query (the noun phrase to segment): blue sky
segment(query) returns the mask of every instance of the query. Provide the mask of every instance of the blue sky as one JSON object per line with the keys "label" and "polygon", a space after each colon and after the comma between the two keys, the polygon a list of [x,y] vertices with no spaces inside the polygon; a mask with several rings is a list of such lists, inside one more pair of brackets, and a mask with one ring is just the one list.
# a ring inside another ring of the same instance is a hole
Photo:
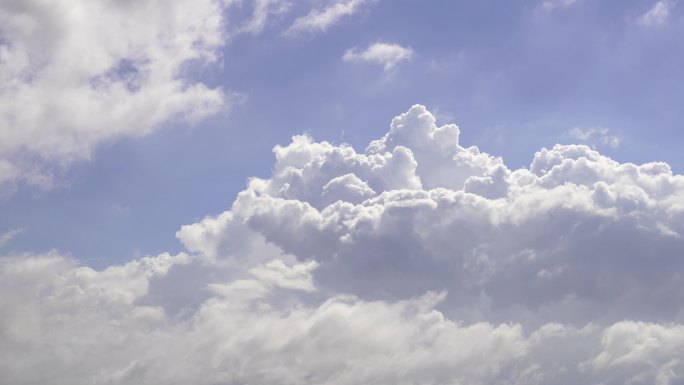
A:
{"label": "blue sky", "polygon": [[0,372],[8,383],[130,384],[216,383],[293,384],[443,384],[677,384],[684,376],[684,277],[684,164],[682,126],[684,119],[684,4],[678,0],[530,0],[522,1],[288,0],[1,0],[0,5]]}
{"label": "blue sky", "polygon": [[[442,123],[457,123],[462,129],[463,142],[503,158],[510,167],[527,167],[538,148],[578,141],[567,134],[575,127],[585,131],[606,129],[621,142],[614,149],[594,137],[586,139],[610,157],[626,162],[666,161],[676,172],[682,172],[681,137],[684,52],[682,8],[672,1],[663,20],[648,24],[638,21],[656,4],[649,1],[600,2],[580,0],[573,2],[451,2],[381,1],[361,3],[352,15],[342,17],[323,31],[304,31],[294,35],[282,35],[295,19],[323,4],[319,2],[297,2],[269,16],[260,32],[238,34],[221,45],[218,62],[187,66],[188,78],[238,93],[231,109],[193,124],[168,118],[154,134],[132,138],[116,138],[97,144],[88,161],[78,161],[57,172],[56,186],[47,190],[21,183],[0,203],[3,214],[0,225],[5,232],[19,227],[25,231],[3,247],[4,251],[44,251],[55,248],[101,267],[101,260],[124,261],[137,256],[181,248],[173,235],[178,226],[220,211],[243,186],[250,175],[268,176],[272,162],[271,147],[287,143],[293,134],[308,133],[318,140],[349,143],[359,150],[386,131],[391,117],[415,103],[426,104]],[[350,48],[364,49],[377,41],[412,48],[414,56],[386,71],[379,63],[342,61],[343,54]],[[247,3],[227,9],[227,19],[236,26],[250,18],[253,4]]]}

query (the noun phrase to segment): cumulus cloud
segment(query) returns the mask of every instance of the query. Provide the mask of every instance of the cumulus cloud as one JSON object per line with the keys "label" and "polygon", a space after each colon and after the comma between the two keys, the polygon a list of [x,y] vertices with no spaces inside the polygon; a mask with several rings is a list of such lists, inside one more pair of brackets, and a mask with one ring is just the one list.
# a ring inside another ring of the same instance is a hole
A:
{"label": "cumulus cloud", "polygon": [[648,27],[660,25],[664,24],[669,20],[670,14],[676,3],[674,1],[666,0],[660,0],[655,3],[651,8],[637,19],[637,21],[640,25]]}
{"label": "cumulus cloud", "polygon": [[684,244],[684,179],[663,163],[634,164],[617,162],[584,145],[557,145],[536,152],[529,167],[511,171],[501,159],[460,143],[460,128],[452,124],[437,126],[433,114],[417,104],[393,119],[388,133],[359,151],[349,146],[316,141],[307,136],[295,136],[289,145],[275,147],[273,174],[267,179],[253,178],[226,212],[182,227],[176,235],[190,253],[147,257],[97,272],[59,254],[6,256],[0,260],[0,368],[9,383],[209,383],[442,384],[548,384],[591,383],[676,384],[684,373],[684,299],[681,294]]}
{"label": "cumulus cloud", "polygon": [[359,52],[356,48],[352,48],[346,51],[343,56],[343,60],[352,62],[359,61],[371,62],[382,65],[385,70],[392,69],[398,62],[411,60],[414,55],[413,50],[409,47],[403,47],[397,44],[391,44],[379,42],[370,45],[367,49]]}
{"label": "cumulus cloud", "polygon": [[[683,247],[684,215],[681,203],[683,178],[673,174],[667,164],[655,163],[640,165],[617,163],[585,145],[558,145],[535,154],[529,169],[509,170],[500,159],[459,143],[459,127],[452,125],[436,126],[434,117],[420,105],[393,119],[388,135],[371,143],[362,154],[347,146],[315,142],[309,137],[295,137],[289,146],[275,148],[276,164],[271,179],[253,179],[226,214],[184,227],[177,235],[191,250],[215,257],[230,253],[225,248],[236,226],[245,226],[269,243],[302,260],[313,259],[320,263],[314,275],[319,284],[336,291],[351,292],[362,297],[398,299],[431,290],[446,289],[451,293],[446,302],[475,319],[508,319],[511,315],[581,324],[600,318],[609,321],[645,316],[663,320],[680,315],[677,271],[683,263],[676,251]],[[662,293],[658,300],[650,297]]]}
{"label": "cumulus cloud", "polygon": [[336,24],[342,19],[358,12],[364,4],[373,0],[339,0],[331,3],[322,9],[314,9],[304,16],[297,18],[289,28],[283,34],[287,36],[297,35],[306,32],[324,32],[330,27]]}
{"label": "cumulus cloud", "polygon": [[0,124],[2,135],[0,143],[0,184],[10,184],[17,181],[43,186],[49,186],[49,164],[59,167],[74,161],[87,158],[100,142],[122,137],[135,137],[148,134],[170,119],[176,117],[194,121],[214,113],[225,106],[230,96],[225,90],[208,86],[186,75],[189,66],[214,62],[224,39],[223,1],[211,0],[192,1],[178,0],[162,2],[155,0],[129,2],[93,1],[56,1],[48,3],[31,1],[4,1],[0,7]]}
{"label": "cumulus cloud", "polygon": [[637,372],[632,377],[635,382],[642,381],[646,378],[655,379],[654,384],[669,384],[676,379],[682,379],[681,365],[680,361],[684,353],[684,325],[662,325],[650,323],[622,321],[613,325],[604,331],[601,342],[602,348],[601,352],[591,361],[590,365],[595,368],[621,368]]}

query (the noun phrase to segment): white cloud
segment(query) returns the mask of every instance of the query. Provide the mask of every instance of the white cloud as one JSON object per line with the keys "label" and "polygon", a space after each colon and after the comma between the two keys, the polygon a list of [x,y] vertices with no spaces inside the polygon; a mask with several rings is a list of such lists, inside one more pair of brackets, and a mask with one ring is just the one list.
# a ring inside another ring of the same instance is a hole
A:
{"label": "white cloud", "polygon": [[342,18],[350,16],[358,12],[363,4],[370,2],[369,0],[336,0],[323,9],[314,9],[304,16],[297,18],[289,28],[284,33],[284,35],[296,35],[305,32],[324,32],[330,27],[338,23]]}
{"label": "white cloud", "polygon": [[273,173],[268,179],[253,178],[226,212],[182,227],[176,235],[192,254],[158,255],[95,271],[57,254],[0,257],[0,370],[8,383],[104,384],[111,383],[411,384],[546,384],[589,383],[676,384],[684,374],[684,302],[681,251],[684,247],[684,179],[663,163],[634,164],[617,162],[584,145],[558,145],[536,152],[528,169],[510,170],[500,159],[459,143],[460,129],[452,124],[438,126],[427,108],[417,105],[393,119],[388,133],[359,152],[347,145],[336,145],[297,135],[288,146],[276,146]]}
{"label": "white cloud", "polygon": [[[0,368],[7,383],[103,384],[232,383],[299,384],[307,382],[338,384],[374,383],[379,384],[444,383],[485,384],[539,384],[598,383],[673,384],[684,368],[679,360],[684,350],[684,326],[625,321],[602,327],[588,325],[580,329],[552,322],[525,332],[520,324],[464,323],[450,319],[434,308],[444,299],[444,293],[429,292],[421,296],[398,301],[366,300],[355,297],[334,295],[310,303],[290,289],[266,285],[259,279],[226,278],[227,268],[210,261],[191,260],[187,255],[149,257],[101,271],[78,266],[73,260],[54,254],[0,259],[0,310],[4,316],[0,319]],[[187,274],[204,262],[211,273],[201,277],[209,296],[183,316],[173,315],[169,301],[183,301],[183,297],[172,291],[162,292],[166,298],[149,297],[155,290],[179,279],[173,271],[185,271],[184,279],[196,279]]]}
{"label": "white cloud", "polygon": [[647,27],[660,25],[664,24],[668,21],[670,14],[676,3],[676,2],[668,0],[660,0],[655,3],[649,10],[638,18],[637,21],[639,24]]}
{"label": "white cloud", "polygon": [[361,61],[372,62],[383,65],[384,69],[388,70],[392,68],[399,62],[404,61],[411,60],[414,55],[414,51],[409,47],[403,47],[397,44],[391,44],[379,42],[371,45],[366,49],[360,52],[355,48],[350,49],[345,52],[343,56],[343,60],[348,61]]}
{"label": "white cloud", "polygon": [[0,234],[0,247],[1,247],[5,245],[12,241],[15,237],[25,232],[25,229],[21,228],[15,228]]}
{"label": "white cloud", "polygon": [[[248,20],[241,23],[236,27],[230,30],[229,35],[234,36],[245,33],[248,33],[254,35],[261,33],[265,28],[270,19],[274,16],[281,15],[289,10],[291,5],[289,2],[282,0],[253,0],[253,4],[252,15]],[[243,4],[239,0],[238,4]]]}
{"label": "white cloud", "polygon": [[11,184],[18,181],[47,186],[51,168],[58,168],[76,160],[87,159],[99,143],[122,137],[135,137],[148,134],[170,119],[179,118],[195,121],[222,109],[230,97],[224,90],[209,87],[184,75],[185,66],[215,61],[224,39],[223,2],[214,0],[189,1],[179,0],[162,2],[155,0],[127,2],[64,0],[47,3],[28,0],[3,2],[0,6],[0,124],[2,136],[0,143],[0,183]]}
{"label": "white cloud", "polygon": [[281,259],[275,259],[271,261],[249,270],[252,275],[262,282],[284,288],[296,289],[306,291],[316,291],[312,281],[312,272],[319,265],[314,260],[303,264],[297,264],[293,266],[287,266]]}
{"label": "white cloud", "polygon": [[578,1],[576,0],[544,0],[542,3],[542,8],[547,11],[550,11],[559,8],[565,8],[570,6],[576,3]]}
{"label": "white cloud", "polygon": [[591,362],[592,366],[602,368],[623,365],[631,365],[641,362],[647,362],[655,365],[669,362],[671,357],[684,355],[684,325],[670,325],[666,326],[652,323],[623,321],[613,325],[603,332],[602,343],[603,350]]}
{"label": "white cloud", "polygon": [[482,323],[464,326],[446,319],[432,308],[441,296],[432,294],[409,300],[391,303],[336,296],[313,306],[300,305],[287,309],[277,309],[261,298],[241,298],[236,290],[207,300],[190,316],[182,319],[170,317],[162,306],[139,303],[146,287],[155,283],[154,278],[166,276],[184,257],[162,256],[99,272],[76,266],[72,261],[56,255],[2,260],[0,286],[4,292],[11,290],[13,296],[3,296],[0,301],[3,316],[0,322],[0,367],[6,382],[74,384],[137,383],[162,384],[172,382],[202,384],[227,383],[297,384],[305,382],[347,384],[370,383],[412,383],[419,380],[433,383],[447,379],[478,382],[493,378],[503,365],[524,354],[527,344],[519,326]]}
{"label": "white cloud", "polygon": [[663,325],[651,323],[624,321],[612,325],[604,331],[601,342],[602,350],[591,362],[592,367],[602,369],[609,369],[627,372],[632,371],[636,372],[629,379],[635,383],[645,383],[649,381],[654,384],[663,385],[672,384],[674,380],[681,380],[684,376],[681,359],[684,355],[684,325]]}
{"label": "white cloud", "polygon": [[[620,164],[583,145],[559,145],[537,152],[529,169],[509,170],[501,160],[471,147],[461,147],[457,125],[436,126],[434,117],[423,106],[416,106],[393,120],[389,133],[359,154],[352,147],[313,142],[309,137],[295,137],[289,146],[275,148],[276,162],[271,179],[253,179],[234,203],[231,211],[182,228],[177,236],[192,250],[216,258],[236,258],[229,247],[235,234],[255,234],[241,239],[259,239],[259,243],[271,244],[302,260],[315,259],[320,265],[313,274],[317,283],[327,289],[375,298],[401,298],[418,295],[426,291],[447,289],[451,294],[446,302],[474,319],[507,319],[511,316],[579,323],[594,321],[597,306],[605,322],[647,315],[664,320],[683,309],[675,303],[682,296],[673,289],[680,278],[675,274],[684,262],[676,258],[678,248],[684,247],[684,204],[684,177],[673,174],[666,163]],[[645,255],[660,255],[659,263],[650,263]],[[663,293],[662,302],[647,297],[654,292]]]}
{"label": "white cloud", "polygon": [[596,128],[586,128],[574,127],[565,134],[573,139],[577,140],[583,143],[589,144],[594,148],[597,144],[600,145],[615,148],[619,147],[622,140],[620,136],[612,133],[610,129],[602,127]]}

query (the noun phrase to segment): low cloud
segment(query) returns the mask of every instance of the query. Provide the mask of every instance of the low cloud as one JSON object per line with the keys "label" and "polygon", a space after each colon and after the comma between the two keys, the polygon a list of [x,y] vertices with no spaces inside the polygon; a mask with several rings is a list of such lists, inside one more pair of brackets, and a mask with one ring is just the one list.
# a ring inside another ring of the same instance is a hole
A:
{"label": "low cloud", "polygon": [[512,170],[501,159],[460,143],[460,128],[452,124],[437,126],[433,114],[418,104],[393,119],[388,133],[361,150],[296,135],[290,144],[275,147],[273,173],[268,179],[252,178],[227,211],[181,228],[176,234],[189,253],[155,255],[96,271],[60,254],[6,256],[0,259],[0,368],[7,383],[68,383],[72,384],[141,383],[381,384],[440,383],[491,384],[546,384],[593,383],[674,384],[684,375],[684,299],[681,294],[684,240],[684,178],[664,163],[622,164],[585,145],[558,145],[535,152],[529,167]]}
{"label": "low cloud", "polygon": [[371,45],[363,51],[359,51],[355,48],[350,49],[345,52],[343,56],[343,61],[356,62],[369,62],[379,64],[383,66],[384,70],[390,70],[399,62],[411,60],[414,55],[413,49],[409,47],[403,47],[397,44],[391,44],[379,42]]}
{"label": "low cloud", "polygon": [[[678,359],[684,351],[684,325],[623,321],[601,327],[590,324],[579,328],[552,322],[530,330],[517,323],[464,323],[436,309],[446,294],[433,292],[400,301],[366,300],[354,296],[334,295],[312,300],[301,297],[297,289],[269,285],[257,277],[239,279],[238,273],[216,263],[181,254],[150,257],[97,272],[57,254],[4,258],[0,262],[0,309],[4,314],[0,322],[0,368],[7,383],[109,384],[226,383],[298,384],[309,381],[349,385],[361,383],[394,384],[459,382],[473,384],[565,384],[569,382],[617,384],[673,384],[684,368]],[[208,295],[184,313],[172,313],[172,303],[188,300],[169,289],[164,300],[149,295],[179,278],[195,280]]]}

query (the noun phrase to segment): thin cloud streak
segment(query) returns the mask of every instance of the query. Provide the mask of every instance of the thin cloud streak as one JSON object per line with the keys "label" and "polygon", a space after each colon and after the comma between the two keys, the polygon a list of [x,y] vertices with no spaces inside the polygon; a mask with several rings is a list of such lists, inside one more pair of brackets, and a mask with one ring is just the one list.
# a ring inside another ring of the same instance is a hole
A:
{"label": "thin cloud streak", "polygon": [[385,71],[390,70],[403,61],[410,61],[414,56],[414,52],[412,48],[408,47],[403,47],[398,44],[394,44],[378,42],[371,45],[363,51],[359,51],[355,48],[351,48],[344,53],[343,58],[344,61],[353,62],[369,62],[382,65]]}
{"label": "thin cloud streak", "polygon": [[324,32],[332,26],[340,22],[341,19],[352,15],[358,12],[364,4],[370,3],[375,0],[339,0],[322,9],[314,9],[304,16],[297,18],[293,23],[282,35],[293,36],[306,32],[311,33],[320,32]]}

